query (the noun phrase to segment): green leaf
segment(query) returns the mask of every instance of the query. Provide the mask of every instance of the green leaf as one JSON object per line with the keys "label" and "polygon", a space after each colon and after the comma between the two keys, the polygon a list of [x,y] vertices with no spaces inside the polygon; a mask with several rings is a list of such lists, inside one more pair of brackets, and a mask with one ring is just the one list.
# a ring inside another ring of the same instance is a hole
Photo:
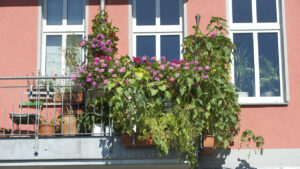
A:
{"label": "green leaf", "polygon": [[205,112],[204,115],[207,120],[210,116],[210,113],[209,112]]}
{"label": "green leaf", "polygon": [[158,90],[156,89],[151,88],[150,90],[151,94],[151,96],[155,96],[158,92]]}
{"label": "green leaf", "polygon": [[116,89],[117,93],[120,95],[124,94],[123,93],[123,88],[119,87],[117,88]]}
{"label": "green leaf", "polygon": [[166,85],[164,85],[157,87],[160,89],[158,90],[165,91],[166,89]]}
{"label": "green leaf", "polygon": [[165,92],[165,96],[167,99],[171,99],[172,96],[170,92],[168,91]]}

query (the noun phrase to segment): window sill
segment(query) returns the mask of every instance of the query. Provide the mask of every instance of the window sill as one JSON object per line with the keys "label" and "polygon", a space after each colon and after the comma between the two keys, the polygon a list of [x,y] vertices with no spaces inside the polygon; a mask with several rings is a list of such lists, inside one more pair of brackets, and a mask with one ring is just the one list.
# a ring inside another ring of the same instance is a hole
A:
{"label": "window sill", "polygon": [[280,106],[280,105],[284,106],[288,105],[288,102],[286,101],[281,97],[246,97],[242,98],[239,98],[239,104],[243,105],[241,106],[246,106],[251,105],[256,106],[254,105],[258,106],[265,105],[263,106],[269,105]]}

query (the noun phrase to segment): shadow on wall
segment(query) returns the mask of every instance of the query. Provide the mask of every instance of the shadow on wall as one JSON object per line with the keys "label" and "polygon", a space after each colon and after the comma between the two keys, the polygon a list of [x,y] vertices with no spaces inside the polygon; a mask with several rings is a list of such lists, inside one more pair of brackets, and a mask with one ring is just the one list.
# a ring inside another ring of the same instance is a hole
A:
{"label": "shadow on wall", "polygon": [[[200,167],[197,169],[224,169],[228,168],[233,169],[233,168],[238,169],[256,169],[258,168],[251,167],[249,163],[246,160],[238,158],[236,161],[226,161],[227,156],[230,155],[231,151],[231,149],[227,149],[225,150],[215,150],[213,155],[209,156],[202,155],[200,158]],[[229,168],[227,167],[230,166]]]}
{"label": "shadow on wall", "polygon": [[0,0],[0,8],[3,7],[7,7],[22,6],[37,6],[39,5],[38,1],[39,3],[39,0]]}

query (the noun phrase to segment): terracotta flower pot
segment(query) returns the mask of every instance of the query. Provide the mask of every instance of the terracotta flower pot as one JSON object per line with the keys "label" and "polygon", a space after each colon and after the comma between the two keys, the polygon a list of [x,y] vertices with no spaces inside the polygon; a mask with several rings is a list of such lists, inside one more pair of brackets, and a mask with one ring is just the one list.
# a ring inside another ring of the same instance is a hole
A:
{"label": "terracotta flower pot", "polygon": [[75,136],[75,135],[77,132],[76,118],[76,114],[65,114],[65,116],[64,114],[62,118],[63,122],[63,125],[61,129],[62,131],[63,136]]}
{"label": "terracotta flower pot", "polygon": [[121,136],[122,140],[122,144],[125,146],[153,146],[155,145],[153,141],[152,136],[150,136],[145,140],[140,140],[137,138],[141,135],[139,133],[135,133],[135,142],[133,145],[133,137],[128,135],[129,134],[122,134]]}
{"label": "terracotta flower pot", "polygon": [[212,155],[214,151],[215,147],[215,137],[211,135],[204,135],[202,139],[202,147],[203,147],[202,151],[204,155]]}
{"label": "terracotta flower pot", "polygon": [[54,135],[53,136],[54,130],[54,128],[53,124],[40,124],[39,127],[39,131],[40,137],[53,137]]}

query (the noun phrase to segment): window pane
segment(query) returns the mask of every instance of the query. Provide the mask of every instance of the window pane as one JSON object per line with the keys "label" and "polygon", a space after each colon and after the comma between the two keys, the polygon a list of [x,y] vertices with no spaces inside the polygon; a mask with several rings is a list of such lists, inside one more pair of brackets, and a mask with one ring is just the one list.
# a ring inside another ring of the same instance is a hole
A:
{"label": "window pane", "polygon": [[179,12],[180,14],[179,5],[179,0],[160,0],[160,24],[163,25],[179,25]]}
{"label": "window pane", "polygon": [[63,8],[63,0],[48,0],[47,3],[47,25],[62,25]]}
{"label": "window pane", "polygon": [[232,4],[233,22],[236,23],[251,23],[252,21],[252,5],[251,0],[232,0]]}
{"label": "window pane", "polygon": [[251,33],[235,33],[233,37],[234,44],[235,44],[237,48],[234,52],[236,56],[234,63],[235,84],[242,92],[240,93],[240,97],[244,96],[245,97],[249,96],[250,97],[256,96],[255,95],[255,80],[254,65],[253,34]]}
{"label": "window pane", "polygon": [[73,75],[76,70],[77,70],[77,66],[79,66],[82,61],[82,51],[79,45],[78,46],[78,42],[82,39],[82,35],[67,35],[67,44],[65,56],[66,66],[66,75]]}
{"label": "window pane", "polygon": [[136,53],[138,57],[142,56],[146,56],[151,57],[156,56],[156,49],[155,36],[137,36],[137,49]]}
{"label": "window pane", "polygon": [[280,96],[280,85],[279,68],[279,64],[278,43],[278,37],[277,33],[259,33],[258,36],[259,53],[260,83],[260,92],[261,96]]}
{"label": "window pane", "polygon": [[51,75],[49,76],[56,74],[60,75],[61,73],[61,68],[62,52],[61,48],[62,42],[62,36],[60,35],[48,35],[46,38],[46,75]]}
{"label": "window pane", "polygon": [[260,22],[277,22],[276,9],[276,0],[257,0],[257,21]]}
{"label": "window pane", "polygon": [[167,61],[178,60],[180,60],[180,36],[178,35],[169,35],[167,36],[161,36],[161,56],[165,56]]}
{"label": "window pane", "polygon": [[155,6],[156,8],[155,0],[136,0],[136,15],[137,25],[155,25],[155,19],[156,15]]}
{"label": "window pane", "polygon": [[83,0],[68,0],[67,13],[67,24],[70,25],[82,25],[83,23]]}

